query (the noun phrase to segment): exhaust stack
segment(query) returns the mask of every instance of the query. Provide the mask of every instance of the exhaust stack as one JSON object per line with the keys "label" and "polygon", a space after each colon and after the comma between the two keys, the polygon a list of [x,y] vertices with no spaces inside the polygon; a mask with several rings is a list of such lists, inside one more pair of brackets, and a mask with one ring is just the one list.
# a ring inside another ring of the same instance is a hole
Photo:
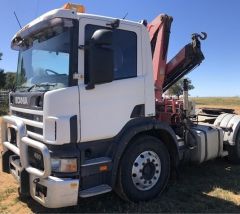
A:
{"label": "exhaust stack", "polygon": [[183,109],[186,117],[190,116],[189,115],[189,106],[188,91],[189,89],[188,84],[188,80],[186,79],[184,79],[183,84]]}

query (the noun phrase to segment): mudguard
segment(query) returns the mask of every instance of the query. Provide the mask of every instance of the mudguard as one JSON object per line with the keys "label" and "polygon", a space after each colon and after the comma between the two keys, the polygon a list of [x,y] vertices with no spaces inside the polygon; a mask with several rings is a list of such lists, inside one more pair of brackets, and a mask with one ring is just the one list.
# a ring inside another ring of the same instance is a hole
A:
{"label": "mudguard", "polygon": [[176,155],[173,165],[177,166],[179,161],[179,150],[176,135],[173,130],[167,123],[150,118],[137,118],[132,120],[123,128],[123,129],[119,134],[118,136],[116,152],[114,156],[113,166],[112,173],[112,185],[114,186],[116,180],[118,169],[119,164],[121,158],[124,153],[124,152],[132,138],[138,134],[152,130],[161,130],[165,131],[171,136],[172,142],[173,142]]}

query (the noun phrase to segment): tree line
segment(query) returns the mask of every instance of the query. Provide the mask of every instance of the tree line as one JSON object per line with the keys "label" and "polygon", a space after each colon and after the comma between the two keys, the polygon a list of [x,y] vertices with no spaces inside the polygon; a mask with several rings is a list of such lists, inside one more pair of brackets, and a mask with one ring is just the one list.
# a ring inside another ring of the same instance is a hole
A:
{"label": "tree line", "polygon": [[[174,84],[174,85],[169,88],[167,94],[171,96],[177,96],[179,99],[179,96],[183,94],[183,84],[184,80],[183,78],[181,79]],[[191,80],[188,78],[187,77],[188,83],[188,89],[190,90],[194,89],[194,87]]]}
{"label": "tree line", "polygon": [[[5,72],[3,71],[5,70],[0,68],[0,89],[3,90],[13,90],[15,86],[16,78],[16,73],[12,72]],[[2,60],[2,57],[3,55],[0,51],[0,60]]]}

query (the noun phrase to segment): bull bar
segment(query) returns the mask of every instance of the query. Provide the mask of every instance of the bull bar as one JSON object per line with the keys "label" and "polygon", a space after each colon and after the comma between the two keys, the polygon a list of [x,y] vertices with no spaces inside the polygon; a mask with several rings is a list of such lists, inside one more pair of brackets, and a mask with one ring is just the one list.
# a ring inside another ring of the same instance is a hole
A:
{"label": "bull bar", "polygon": [[[46,178],[51,175],[51,163],[50,154],[48,149],[46,145],[40,142],[34,140],[27,137],[27,133],[25,124],[20,120],[14,117],[8,116],[4,116],[3,119],[1,131],[3,146],[10,150],[17,155],[19,155],[22,168],[25,168],[28,173],[36,176],[40,178]],[[33,167],[30,165],[28,157],[28,148],[29,146],[34,148],[38,150],[42,153],[44,165],[44,169],[43,171]],[[7,130],[9,126],[10,124],[10,127],[14,128],[16,132],[16,145],[15,145],[8,141],[7,136]]]}

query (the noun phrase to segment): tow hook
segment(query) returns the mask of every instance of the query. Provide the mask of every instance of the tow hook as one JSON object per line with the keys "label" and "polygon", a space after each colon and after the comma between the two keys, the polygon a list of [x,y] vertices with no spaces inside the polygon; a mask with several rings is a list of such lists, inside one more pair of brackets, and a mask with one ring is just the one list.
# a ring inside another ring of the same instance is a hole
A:
{"label": "tow hook", "polygon": [[35,178],[33,181],[34,184],[36,184],[40,182],[40,178]]}
{"label": "tow hook", "polygon": [[205,40],[207,37],[207,33],[205,32],[201,32],[201,34],[196,33],[192,34],[192,39],[196,39]]}
{"label": "tow hook", "polygon": [[192,35],[192,46],[195,52],[201,52],[201,44],[200,40],[205,40],[207,37],[207,33],[203,32],[200,33],[202,34],[194,33]]}

